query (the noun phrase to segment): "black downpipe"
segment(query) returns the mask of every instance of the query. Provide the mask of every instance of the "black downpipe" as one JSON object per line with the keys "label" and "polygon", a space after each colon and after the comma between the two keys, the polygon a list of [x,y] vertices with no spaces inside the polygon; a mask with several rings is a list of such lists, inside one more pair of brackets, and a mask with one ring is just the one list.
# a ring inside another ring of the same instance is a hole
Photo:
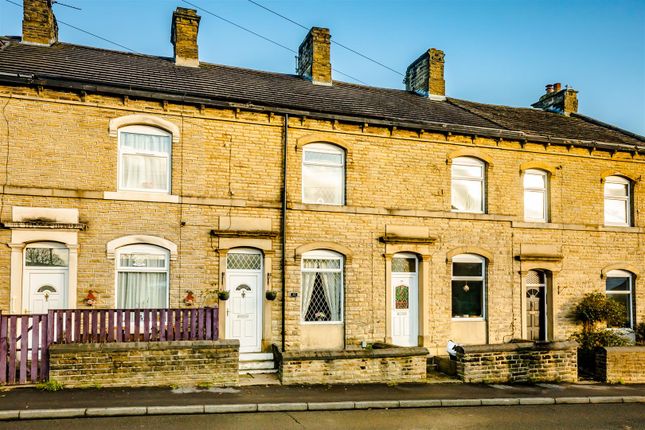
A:
{"label": "black downpipe", "polygon": [[281,349],[284,353],[286,343],[285,336],[286,332],[285,325],[286,308],[285,310],[286,300],[286,222],[287,200],[287,160],[288,138],[288,128],[289,114],[285,114],[284,119],[283,144],[283,154],[282,190],[281,223],[281,243],[282,247],[281,256],[281,295],[282,299],[281,308]]}

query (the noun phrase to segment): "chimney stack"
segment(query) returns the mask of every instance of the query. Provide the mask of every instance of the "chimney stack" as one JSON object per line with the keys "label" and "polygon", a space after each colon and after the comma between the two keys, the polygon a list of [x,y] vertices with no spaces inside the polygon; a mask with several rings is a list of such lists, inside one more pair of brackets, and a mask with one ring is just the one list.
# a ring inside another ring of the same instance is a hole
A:
{"label": "chimney stack", "polygon": [[56,19],[52,10],[53,0],[23,0],[23,19],[22,26],[23,31],[22,42],[29,44],[50,46],[58,41],[58,29]]}
{"label": "chimney stack", "polygon": [[441,100],[445,99],[444,60],[444,52],[435,48],[431,48],[416,60],[407,68],[404,82],[406,86],[406,90],[434,99]]}
{"label": "chimney stack", "polygon": [[330,59],[330,33],[328,28],[312,27],[298,49],[297,68],[297,73],[301,76],[312,81],[312,83],[322,85],[332,85],[332,73]]}
{"label": "chimney stack", "polygon": [[173,12],[171,34],[171,39],[174,49],[175,64],[180,66],[195,67],[199,67],[199,60],[197,40],[199,25],[201,17],[197,15],[196,10],[179,7]]}
{"label": "chimney stack", "polygon": [[546,93],[539,98],[538,102],[531,104],[532,107],[541,109],[547,111],[559,113],[568,116],[572,113],[577,113],[578,107],[577,92],[567,86],[565,89],[562,89],[561,83],[555,83],[546,85]]}

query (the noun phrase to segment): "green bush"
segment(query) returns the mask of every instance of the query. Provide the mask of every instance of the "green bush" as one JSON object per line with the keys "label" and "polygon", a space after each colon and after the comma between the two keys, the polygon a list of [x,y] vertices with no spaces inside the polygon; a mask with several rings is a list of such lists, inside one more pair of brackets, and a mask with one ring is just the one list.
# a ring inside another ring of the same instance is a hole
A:
{"label": "green bush", "polygon": [[642,322],[637,325],[635,329],[636,343],[639,345],[645,345],[645,322]]}
{"label": "green bush", "polygon": [[617,346],[621,346],[627,343],[625,339],[615,332],[604,327],[598,327],[603,324],[606,326],[622,326],[625,322],[625,309],[623,305],[615,301],[608,298],[605,294],[598,292],[586,294],[575,308],[573,312],[573,316],[574,320],[582,325],[582,330],[572,336],[579,344],[579,348],[583,350],[590,351],[598,347]]}
{"label": "green bush", "polygon": [[623,346],[627,344],[627,340],[614,331],[606,329],[596,330],[589,332],[582,332],[576,333],[571,337],[579,343],[579,349],[590,351],[600,347]]}

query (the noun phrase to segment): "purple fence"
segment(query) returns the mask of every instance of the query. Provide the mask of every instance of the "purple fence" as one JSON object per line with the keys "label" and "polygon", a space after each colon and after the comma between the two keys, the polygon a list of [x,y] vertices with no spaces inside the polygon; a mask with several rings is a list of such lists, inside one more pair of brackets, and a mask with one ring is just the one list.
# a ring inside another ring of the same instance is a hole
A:
{"label": "purple fence", "polygon": [[33,383],[47,379],[49,371],[48,352],[50,344],[73,343],[144,342],[152,342],[186,340],[215,340],[219,338],[217,308],[200,308],[196,309],[133,309],[129,310],[97,309],[50,310],[48,314],[26,315],[0,315],[0,384],[18,384]]}

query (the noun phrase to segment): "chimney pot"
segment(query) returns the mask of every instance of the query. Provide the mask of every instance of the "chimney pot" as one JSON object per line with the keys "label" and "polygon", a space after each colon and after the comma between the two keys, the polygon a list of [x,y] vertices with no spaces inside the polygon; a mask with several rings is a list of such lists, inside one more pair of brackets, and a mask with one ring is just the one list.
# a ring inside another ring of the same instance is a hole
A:
{"label": "chimney pot", "polygon": [[554,92],[554,86],[552,84],[548,84],[544,87],[546,87],[546,93],[549,94]]}
{"label": "chimney pot", "polygon": [[554,83],[553,86],[554,92],[559,92],[561,89],[561,83],[557,82],[559,83]]}
{"label": "chimney pot", "polygon": [[433,48],[431,48],[414,61],[407,69],[404,82],[406,85],[406,90],[411,91],[424,96],[441,100],[445,100],[444,60],[445,56],[443,51]]}
{"label": "chimney pot", "polygon": [[52,7],[53,3],[52,0],[23,0],[22,43],[50,46],[58,41],[58,29],[56,19],[54,15]]}
{"label": "chimney pot", "polygon": [[330,40],[331,38],[329,29],[318,27],[312,27],[307,35],[299,47],[297,61],[297,73],[301,76],[312,81],[312,83],[322,85],[332,85],[332,73],[330,59]]}
{"label": "chimney pot", "polygon": [[199,60],[197,40],[199,25],[201,17],[197,14],[196,10],[178,7],[172,15],[171,39],[174,49],[174,54],[175,64],[182,66],[195,67],[199,67]]}

